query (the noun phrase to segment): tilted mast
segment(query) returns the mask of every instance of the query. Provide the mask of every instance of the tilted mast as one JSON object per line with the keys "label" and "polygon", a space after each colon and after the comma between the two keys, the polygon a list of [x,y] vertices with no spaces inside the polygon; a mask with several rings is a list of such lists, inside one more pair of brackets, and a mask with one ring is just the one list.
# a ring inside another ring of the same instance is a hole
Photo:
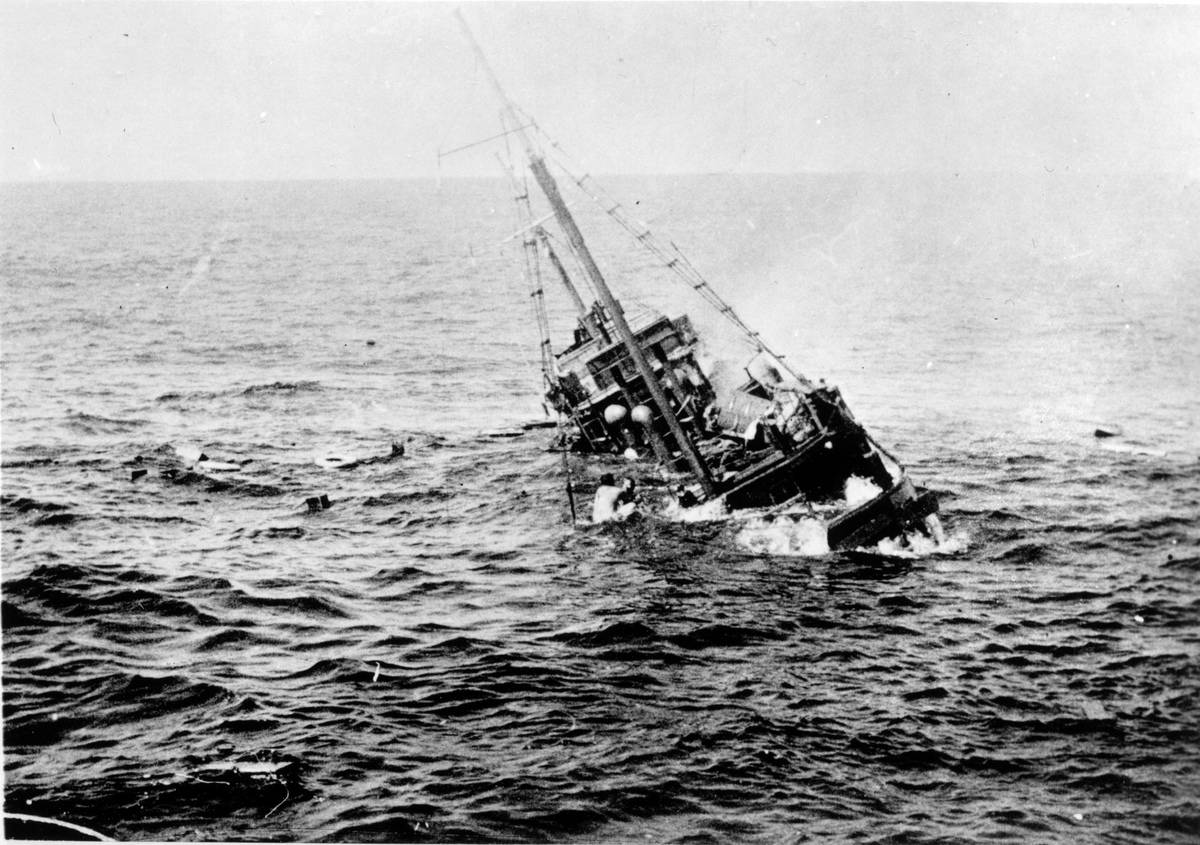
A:
{"label": "tilted mast", "polygon": [[610,342],[606,332],[593,310],[589,310],[584,304],[575,286],[558,256],[550,244],[548,233],[540,225],[536,230],[536,234],[545,250],[561,281],[574,303],[581,322],[593,338],[602,339],[606,342]]}
{"label": "tilted mast", "polygon": [[454,11],[473,50],[511,122],[515,127],[528,156],[530,169],[552,208],[556,218],[582,265],[644,382],[694,474],[708,497],[716,494],[715,485],[707,466],[670,407],[668,399],[625,318],[623,311],[609,289],[560,193],[556,182],[546,166],[544,159],[526,132],[514,105],[503,89],[460,12]]}

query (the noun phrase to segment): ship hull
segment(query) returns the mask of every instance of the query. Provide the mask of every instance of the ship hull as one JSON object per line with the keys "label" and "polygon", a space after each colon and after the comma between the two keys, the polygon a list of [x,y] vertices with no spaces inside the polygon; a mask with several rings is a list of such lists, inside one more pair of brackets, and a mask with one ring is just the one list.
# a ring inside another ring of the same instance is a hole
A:
{"label": "ship hull", "polygon": [[868,501],[839,515],[827,524],[827,539],[831,549],[869,548],[884,540],[899,537],[910,531],[924,531],[924,520],[938,512],[938,503],[931,491],[918,490],[906,477],[888,490]]}

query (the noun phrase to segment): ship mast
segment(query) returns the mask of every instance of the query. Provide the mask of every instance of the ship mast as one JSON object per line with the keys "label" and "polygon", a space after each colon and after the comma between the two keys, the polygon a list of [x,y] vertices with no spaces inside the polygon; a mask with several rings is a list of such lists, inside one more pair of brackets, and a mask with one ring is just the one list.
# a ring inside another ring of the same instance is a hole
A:
{"label": "ship mast", "polygon": [[575,286],[558,256],[550,244],[549,235],[540,225],[536,230],[536,234],[545,249],[549,259],[556,270],[562,283],[568,292],[576,307],[581,322],[593,338],[602,339],[606,342],[611,342],[601,323],[594,312],[586,307]]}
{"label": "ship mast", "polygon": [[455,10],[455,14],[510,122],[514,126],[528,156],[530,169],[552,208],[559,224],[580,261],[602,304],[608,312],[618,333],[681,451],[707,496],[715,496],[716,489],[712,476],[690,437],[686,434],[670,406],[666,394],[642,351],[621,307],[609,289],[560,193],[559,189],[542,156],[526,132],[514,105],[503,89],[459,10]]}

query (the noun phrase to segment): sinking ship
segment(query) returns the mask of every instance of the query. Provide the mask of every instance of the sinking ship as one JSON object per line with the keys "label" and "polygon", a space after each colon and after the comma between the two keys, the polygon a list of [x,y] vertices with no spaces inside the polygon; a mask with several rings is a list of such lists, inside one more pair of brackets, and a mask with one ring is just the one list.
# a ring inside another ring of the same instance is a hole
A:
{"label": "sinking ship", "polygon": [[[501,104],[503,135],[516,137],[524,154],[523,166],[509,171],[525,224],[520,231],[541,337],[541,361],[547,399],[565,424],[560,445],[578,452],[653,456],[676,480],[669,487],[679,506],[713,511],[788,514],[821,520],[831,549],[869,548],[886,539],[902,539],[915,533],[938,537],[941,532],[936,495],[916,487],[897,460],[879,445],[856,419],[837,389],[794,372],[737,314],[674,245],[664,246],[647,229],[630,219],[590,176],[574,177],[562,162],[554,162],[585,194],[749,339],[756,352],[744,366],[745,379],[733,387],[716,388],[700,363],[699,340],[687,316],[669,317],[644,308],[627,312],[610,287],[562,194],[544,151],[559,148],[506,94],[460,14],[460,22]],[[572,300],[577,317],[570,343],[555,351],[545,305],[545,276],[552,273]],[[558,253],[568,251],[594,298],[589,304]],[[551,212],[537,217],[524,173],[527,169]]]}

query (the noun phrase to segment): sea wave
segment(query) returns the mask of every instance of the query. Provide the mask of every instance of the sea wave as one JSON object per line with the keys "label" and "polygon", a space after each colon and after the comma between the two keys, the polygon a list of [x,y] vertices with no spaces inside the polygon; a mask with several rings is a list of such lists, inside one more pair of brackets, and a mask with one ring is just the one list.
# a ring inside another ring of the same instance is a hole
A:
{"label": "sea wave", "polygon": [[[466,219],[481,243],[498,243],[512,227],[479,211],[507,199],[500,183],[357,183],[26,186],[20,215],[4,215],[21,256],[4,308],[3,558],[5,806],[82,823],[121,839],[717,842],[904,838],[920,841],[1184,841],[1196,835],[1197,575],[1195,388],[1186,351],[1196,317],[1153,244],[1194,244],[1196,204],[1148,184],[1105,209],[1102,252],[1084,279],[990,234],[1011,229],[995,196],[1049,203],[1065,183],[985,184],[967,198],[947,183],[815,176],[630,180],[636,195],[713,213],[675,215],[715,269],[809,375],[838,381],[858,417],[941,501],[945,543],[831,552],[820,544],[817,520],[675,513],[652,467],[618,460],[571,461],[574,507],[583,514],[601,471],[644,476],[645,518],[620,526],[573,524],[561,457],[519,423],[539,415],[539,364],[527,293],[498,288],[506,263],[463,248]],[[834,272],[802,242],[808,218],[824,220],[832,237],[853,219],[872,220],[875,238],[852,271]],[[1042,226],[1064,226],[1101,202],[1090,182]],[[647,277],[630,252],[605,252],[618,285]],[[636,293],[701,319],[684,292],[650,286]],[[1122,424],[1124,451],[1096,444],[1093,418]],[[553,332],[573,325],[574,309],[546,292]],[[800,303],[772,280],[796,277],[813,287]],[[334,472],[313,462],[333,454],[363,459]],[[155,286],[136,267],[167,275]]]}

